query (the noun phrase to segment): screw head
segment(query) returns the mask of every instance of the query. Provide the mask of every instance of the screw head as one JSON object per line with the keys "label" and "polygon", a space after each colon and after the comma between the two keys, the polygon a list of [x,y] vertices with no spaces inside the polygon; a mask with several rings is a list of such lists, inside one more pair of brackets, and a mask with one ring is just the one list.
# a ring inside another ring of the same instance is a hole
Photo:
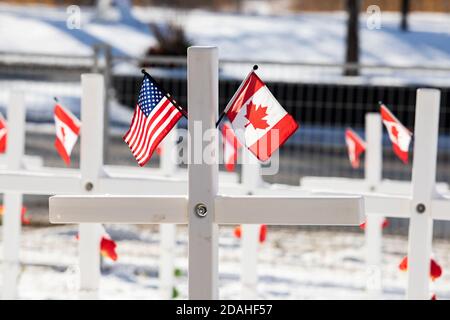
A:
{"label": "screw head", "polygon": [[424,204],[420,203],[418,205],[417,203],[416,210],[419,214],[420,212],[420,214],[425,212],[426,208]]}
{"label": "screw head", "polygon": [[207,214],[207,208],[205,204],[200,203],[196,205],[194,209],[195,213],[200,217],[205,217]]}
{"label": "screw head", "polygon": [[85,185],[85,190],[90,191],[94,188],[94,186],[92,182],[87,182]]}

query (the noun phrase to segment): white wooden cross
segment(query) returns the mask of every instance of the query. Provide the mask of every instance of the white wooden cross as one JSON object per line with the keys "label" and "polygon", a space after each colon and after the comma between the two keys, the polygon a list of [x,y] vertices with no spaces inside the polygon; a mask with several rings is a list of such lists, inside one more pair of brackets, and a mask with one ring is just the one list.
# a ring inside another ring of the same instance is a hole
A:
{"label": "white wooden cross", "polygon": [[418,89],[416,102],[414,154],[412,177],[411,195],[364,194],[367,216],[378,215],[392,217],[409,218],[408,274],[407,299],[430,299],[429,284],[430,260],[431,256],[433,220],[450,220],[450,199],[440,193],[438,189],[446,189],[442,186],[438,187],[435,181],[436,177],[437,148],[439,125],[440,91],[435,89]]}
{"label": "white wooden cross", "polygon": [[[412,191],[412,185],[410,181],[395,181],[386,179],[382,179],[382,123],[380,113],[367,113],[365,119],[366,148],[365,165],[365,179],[343,178],[317,177],[303,177],[300,182],[301,186],[308,189],[323,190],[338,190],[356,193],[367,192],[371,192],[400,195],[409,195]],[[377,214],[372,214],[371,208],[366,206],[365,240],[366,244],[366,261],[368,276],[367,287],[367,291],[370,298],[380,298],[382,291],[381,281],[382,239],[382,227],[383,215]],[[448,185],[445,183],[440,183],[436,185],[440,192],[448,192]]]}
{"label": "white wooden cross", "polygon": [[[274,196],[228,196],[218,193],[218,146],[215,126],[218,108],[218,51],[216,47],[190,47],[188,51],[188,96],[189,116],[188,127],[190,139],[188,143],[188,193],[175,196],[136,195],[132,196],[88,196],[54,196],[50,198],[50,222],[55,223],[88,223],[169,224],[189,224],[189,268],[189,299],[218,299],[218,224],[258,224],[295,225],[305,224],[318,225],[356,225],[360,223],[363,212],[363,199],[357,196],[278,197]],[[205,155],[213,159],[205,159]]]}
{"label": "white wooden cross", "polygon": [[[22,203],[22,194],[36,194],[49,195],[61,193],[66,194],[77,194],[81,192],[91,193],[99,192],[113,194],[136,194],[150,192],[157,194],[177,193],[186,192],[187,188],[186,176],[175,172],[175,162],[169,158],[174,145],[172,136],[164,141],[165,152],[162,161],[162,168],[159,173],[153,169],[133,170],[129,167],[103,166],[102,150],[103,132],[102,128],[103,118],[103,78],[99,75],[83,75],[82,80],[82,112],[83,133],[81,139],[81,154],[80,169],[43,168],[38,158],[24,156],[25,136],[25,117],[24,96],[20,93],[13,93],[8,108],[8,121],[9,125],[8,140],[8,148],[6,156],[6,167],[2,165],[0,172],[0,191],[5,192],[4,201],[3,232],[3,255],[4,259],[2,290],[2,298],[13,299],[17,296],[17,282],[19,270],[20,236],[21,229],[20,214]],[[85,297],[96,297],[100,275],[99,260],[99,233],[100,229],[98,225],[81,225],[80,230],[80,294]],[[161,227],[161,252],[160,265],[171,265],[175,229],[171,224]],[[161,297],[171,298],[173,282],[173,269],[164,266],[159,273]],[[237,180],[235,175],[222,175],[229,182],[235,183]],[[164,178],[169,175],[173,177],[170,179]]]}

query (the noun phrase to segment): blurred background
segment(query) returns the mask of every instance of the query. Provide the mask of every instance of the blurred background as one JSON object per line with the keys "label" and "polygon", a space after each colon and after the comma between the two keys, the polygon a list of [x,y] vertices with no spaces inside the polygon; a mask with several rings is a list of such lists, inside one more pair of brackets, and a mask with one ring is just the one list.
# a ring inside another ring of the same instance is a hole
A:
{"label": "blurred background", "polygon": [[[220,58],[220,109],[224,107],[253,65],[259,64],[259,74],[285,109],[300,123],[300,128],[280,150],[280,170],[276,175],[263,177],[267,182],[298,185],[301,176],[326,176],[363,177],[363,169],[352,169],[348,160],[344,136],[345,127],[351,127],[364,137],[364,117],[367,112],[377,112],[379,101],[383,101],[409,129],[413,130],[416,93],[417,87],[433,87],[442,90],[437,176],[437,181],[450,183],[450,0],[168,0],[117,0],[77,1],[53,0],[41,1],[22,0],[18,1],[0,1],[0,112],[5,115],[10,90],[26,91],[27,119],[26,154],[42,156],[46,165],[60,167],[64,166],[54,149],[53,100],[54,95],[79,118],[80,112],[80,74],[87,72],[101,72],[106,78],[105,160],[107,164],[136,165],[128,148],[121,138],[128,128],[142,78],[140,69],[144,67],[186,108],[186,48],[191,45],[218,45]],[[345,248],[353,241],[355,250],[363,245],[359,228],[327,228],[299,227],[280,232],[314,231],[313,239],[332,238]],[[411,179],[411,164],[405,165],[394,156],[385,131],[383,151],[383,178],[406,180]],[[393,218],[384,232],[392,236],[391,254],[398,259],[404,251],[408,221]],[[33,218],[32,226],[48,227],[47,197],[26,196],[25,201]],[[450,222],[435,222],[434,238],[445,247],[450,234]],[[142,231],[115,229],[125,241],[143,240]],[[396,295],[403,290],[396,287],[398,279],[393,276],[391,295]],[[79,149],[77,144],[72,155],[74,168],[78,166]],[[342,265],[361,262],[358,257],[343,259]],[[449,262],[448,250],[442,248],[441,260]],[[274,245],[271,252],[286,251],[282,244]],[[159,159],[156,155],[148,166],[158,166]],[[269,264],[278,259],[267,252]],[[266,297],[278,297],[275,293],[268,289]],[[300,297],[288,291],[286,298]],[[358,234],[359,238],[349,238],[348,233]],[[310,245],[315,249],[318,244],[311,239]],[[36,235],[32,242],[44,238]],[[186,123],[181,121],[178,126],[185,127]],[[284,238],[283,233],[273,237]],[[319,246],[329,246],[328,241]]]}

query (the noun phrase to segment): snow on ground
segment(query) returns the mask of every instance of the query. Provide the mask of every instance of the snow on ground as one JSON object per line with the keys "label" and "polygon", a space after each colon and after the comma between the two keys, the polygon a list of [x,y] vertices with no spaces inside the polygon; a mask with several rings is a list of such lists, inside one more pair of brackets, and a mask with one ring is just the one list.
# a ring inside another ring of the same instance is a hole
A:
{"label": "snow on ground", "polygon": [[[348,233],[322,230],[308,231],[291,228],[270,228],[267,242],[260,247],[258,271],[259,277],[258,299],[365,299],[366,295],[364,290],[367,272],[364,265],[364,236],[360,233]],[[76,299],[76,294],[78,270],[77,265],[77,241],[75,237],[77,230],[75,226],[62,226],[46,228],[26,228],[23,233],[21,257],[23,264],[19,287],[20,299]],[[157,227],[127,226],[110,226],[108,230],[113,238],[117,240],[119,260],[114,263],[105,260],[101,282],[101,299],[158,299],[158,283],[157,278],[159,249]],[[240,267],[240,241],[232,236],[232,229],[228,227],[220,227],[220,297],[224,299],[240,299],[239,273]],[[403,299],[406,275],[398,271],[397,266],[406,251],[407,243],[404,237],[385,236],[384,241],[383,254],[383,299]],[[450,243],[446,241],[434,241],[434,255],[444,268],[443,276],[431,285],[440,299],[450,299]],[[176,251],[176,267],[181,269],[183,275],[176,280],[176,287],[180,293],[180,298],[187,298],[187,243],[185,227],[178,227]]]}
{"label": "snow on ground", "polygon": [[[82,8],[82,22],[81,29],[68,29],[66,25],[67,14],[64,8],[34,7],[19,7],[7,5],[0,5],[0,29],[4,31],[0,35],[0,51],[47,52],[74,54],[87,54],[93,43],[103,41],[112,45],[116,53],[132,56],[140,56],[147,48],[156,42],[147,25],[151,22],[164,23],[168,21],[175,21],[185,26],[188,37],[197,45],[219,45],[221,58],[240,60],[264,60],[277,61],[339,63],[344,61],[346,20],[346,14],[342,12],[328,13],[308,13],[281,15],[241,15],[226,13],[216,13],[198,10],[187,11],[149,7],[134,7],[132,12],[139,21],[132,23],[129,19],[109,22],[100,21],[94,17],[92,9]],[[399,31],[399,13],[383,13],[381,17],[381,29],[369,30],[366,25],[367,17],[364,13],[360,17],[361,43],[361,62],[373,64],[435,66],[450,66],[450,14],[411,13],[410,18],[411,32],[406,33]]]}

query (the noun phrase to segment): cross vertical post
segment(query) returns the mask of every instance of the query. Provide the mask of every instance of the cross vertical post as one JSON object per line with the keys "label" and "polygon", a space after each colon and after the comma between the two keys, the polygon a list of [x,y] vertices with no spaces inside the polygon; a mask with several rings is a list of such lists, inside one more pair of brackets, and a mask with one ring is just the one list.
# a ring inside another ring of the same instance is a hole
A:
{"label": "cross vertical post", "polygon": [[215,127],[218,110],[218,47],[189,47],[188,52],[188,107],[189,111],[188,128],[189,139],[188,144],[188,207],[189,237],[189,265],[188,269],[189,279],[189,298],[194,300],[203,299],[218,299],[218,226],[215,222],[215,200],[218,190],[218,150],[217,131]]}
{"label": "cross vertical post", "polygon": [[[160,285],[159,283],[160,299],[171,299],[174,286],[174,271],[175,265],[174,263],[176,231],[176,225],[172,224],[159,224],[160,234],[159,278]],[[176,126],[167,135],[161,144],[163,145],[160,166],[165,176],[174,176],[177,169],[177,165],[175,156],[176,146],[175,141],[177,134]]]}
{"label": "cross vertical post", "polygon": [[[381,294],[381,253],[382,231],[382,225],[383,217],[379,215],[366,214],[365,232],[366,254],[366,263],[368,276],[367,283],[367,291],[370,298],[378,298]],[[368,185],[369,191],[374,191],[380,185],[382,178],[382,125],[380,113],[368,113],[365,118],[366,128],[365,126],[367,148],[365,162],[365,179]]]}
{"label": "cross vertical post", "polygon": [[[257,284],[258,280],[257,267],[259,242],[258,241],[259,236],[258,231],[261,225],[255,224],[244,224],[240,227],[242,228],[241,245],[241,273],[242,299],[255,299],[257,296]],[[257,159],[249,152],[243,149],[244,161],[242,165],[242,182],[249,196],[255,191],[254,190],[262,186],[263,182],[261,178],[260,165]]]}
{"label": "cross vertical post", "polygon": [[408,276],[407,299],[429,299],[429,276],[432,241],[432,234],[433,222],[431,208],[431,203],[435,190],[436,165],[439,119],[440,97],[440,91],[435,89],[418,89],[417,96],[415,122],[415,135],[412,181],[413,186],[409,232],[408,257]]}
{"label": "cross vertical post", "polygon": [[[101,174],[103,163],[103,120],[104,98],[104,88],[103,77],[99,74],[83,74],[81,79],[82,85],[81,113],[83,121],[81,132],[81,141],[80,164],[82,190],[84,190],[84,194],[96,194],[98,187],[98,178]],[[98,290],[100,278],[100,251],[101,225],[97,223],[82,223],[79,227],[79,249],[80,271],[80,298],[85,299],[92,299],[98,297]],[[88,135],[89,132],[95,132],[95,135]]]}
{"label": "cross vertical post", "polygon": [[[21,222],[22,198],[22,194],[17,192],[9,192],[4,194],[3,235],[3,254],[4,258],[2,299],[15,299],[17,295],[17,283],[20,270],[20,244]],[[25,145],[25,131],[26,113],[23,93],[16,92],[12,92],[8,107],[8,141],[6,158],[7,162],[7,168],[10,170],[20,170],[24,153]]]}

